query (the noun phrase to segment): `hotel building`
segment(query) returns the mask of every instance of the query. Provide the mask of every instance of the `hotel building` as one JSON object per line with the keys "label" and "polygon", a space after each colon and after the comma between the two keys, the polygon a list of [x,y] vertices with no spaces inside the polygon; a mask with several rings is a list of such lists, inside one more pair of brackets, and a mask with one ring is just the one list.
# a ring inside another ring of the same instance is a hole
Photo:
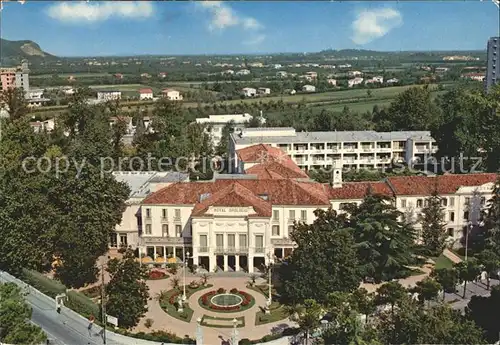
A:
{"label": "hotel building", "polygon": [[307,170],[334,166],[355,169],[389,167],[394,161],[415,163],[422,162],[437,151],[437,146],[429,131],[410,131],[388,132],[362,131],[308,132],[298,132],[293,128],[245,128],[235,132],[231,136],[229,146],[229,156],[233,162],[233,168],[237,170],[239,165],[237,152],[241,149],[258,144],[267,144],[280,149],[289,156],[301,168]]}
{"label": "hotel building", "polygon": [[[329,184],[318,183],[308,179],[306,174],[278,149],[267,145],[257,145],[237,151],[243,173],[235,175],[217,175],[211,181],[177,182],[140,194],[137,203],[124,219],[125,225],[117,232],[133,234],[137,230],[137,246],[142,262],[150,264],[167,262],[170,258],[184,259],[211,272],[218,270],[255,272],[268,262],[270,257],[284,258],[291,254],[295,245],[289,238],[295,221],[311,224],[315,220],[314,210],[331,208],[337,210],[350,203],[361,203],[368,190],[390,197],[401,212],[414,218],[419,229],[418,216],[432,191],[437,187],[446,215],[446,230],[450,244],[458,244],[468,226],[478,224],[480,211],[491,197],[496,174],[443,175],[438,177],[418,176],[392,177],[376,182],[343,182],[341,168],[333,169],[333,182]],[[263,156],[267,157],[266,161],[260,160]]]}

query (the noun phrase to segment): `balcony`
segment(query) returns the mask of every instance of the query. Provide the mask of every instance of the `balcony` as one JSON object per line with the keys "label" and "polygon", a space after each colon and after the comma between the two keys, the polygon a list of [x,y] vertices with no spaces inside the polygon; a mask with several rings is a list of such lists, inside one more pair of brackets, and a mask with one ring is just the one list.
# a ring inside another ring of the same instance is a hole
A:
{"label": "balcony", "polygon": [[198,247],[197,249],[199,253],[208,253],[209,251],[209,247],[205,246],[206,247]]}
{"label": "balcony", "polygon": [[192,244],[192,238],[188,237],[173,237],[151,236],[141,236],[139,239],[140,244],[143,245],[153,244],[162,245],[183,245]]}
{"label": "balcony", "polygon": [[263,247],[255,247],[254,250],[255,253],[259,254],[263,254],[265,252],[265,248]]}
{"label": "balcony", "polygon": [[373,147],[369,146],[363,146],[362,149],[364,152],[371,152],[373,149]]}
{"label": "balcony", "polygon": [[349,152],[353,152],[358,148],[354,147],[344,147],[344,151]]}

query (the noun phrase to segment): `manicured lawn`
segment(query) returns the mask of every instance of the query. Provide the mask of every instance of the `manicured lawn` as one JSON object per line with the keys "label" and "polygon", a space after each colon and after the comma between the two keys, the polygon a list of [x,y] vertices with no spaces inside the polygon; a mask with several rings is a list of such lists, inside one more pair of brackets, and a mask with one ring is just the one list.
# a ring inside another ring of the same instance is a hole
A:
{"label": "manicured lawn", "polygon": [[[198,299],[199,306],[205,309],[213,312],[222,313],[230,313],[241,312],[251,308],[255,305],[255,298],[251,294],[244,292],[242,294],[238,292],[233,293],[229,290],[222,293],[215,293],[214,295],[210,295],[207,299],[207,305],[203,304],[203,300],[204,296],[211,292],[207,292]],[[210,300],[217,295],[221,295],[223,294],[231,294],[236,295],[242,298],[242,301],[245,301],[245,296],[250,297],[248,301],[243,303],[239,305],[239,309],[230,310],[216,309],[211,307],[215,307]],[[245,305],[244,303],[249,303]]]}
{"label": "manicured lawn", "polygon": [[[187,301],[183,303],[183,312],[181,313],[178,312],[176,305],[172,305],[169,301],[172,295],[180,293],[182,296],[182,286],[178,289],[173,289],[165,292],[164,296],[159,301],[161,307],[166,313],[175,318],[189,323],[192,319],[193,311],[189,306],[189,304]],[[206,286],[201,286],[195,289],[192,289],[186,286],[186,295],[188,299],[193,293],[198,291],[212,287],[213,285],[209,284]]]}
{"label": "manicured lawn", "polygon": [[[202,326],[220,328],[233,328],[233,318],[213,317],[214,316],[203,315],[201,323]],[[237,328],[245,327],[245,321],[244,317],[236,317],[236,320],[238,320],[238,323]]]}
{"label": "manicured lawn", "polygon": [[438,257],[435,257],[431,258],[435,263],[435,269],[446,268],[452,268],[453,266],[453,262],[442,254]]}
{"label": "manicured lawn", "polygon": [[255,291],[263,295],[267,298],[268,296],[268,286],[265,284],[261,284],[263,285],[253,285],[255,286],[247,285],[248,290],[249,289]]}
{"label": "manicured lawn", "polygon": [[286,319],[288,316],[286,310],[284,306],[277,302],[272,302],[270,309],[270,314],[266,314],[261,310],[256,313],[255,325],[257,326],[260,325],[275,322]]}

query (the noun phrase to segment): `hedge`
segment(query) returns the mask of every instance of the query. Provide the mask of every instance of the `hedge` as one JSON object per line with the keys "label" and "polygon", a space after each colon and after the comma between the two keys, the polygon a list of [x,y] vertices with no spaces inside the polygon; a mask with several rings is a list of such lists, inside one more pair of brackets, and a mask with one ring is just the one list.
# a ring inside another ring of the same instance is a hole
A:
{"label": "hedge", "polygon": [[62,283],[57,280],[52,279],[47,277],[41,273],[23,268],[22,272],[23,280],[28,284],[34,287],[41,292],[53,298],[55,298],[59,294],[66,292],[66,287]]}
{"label": "hedge", "polygon": [[100,314],[100,307],[96,304],[90,299],[84,295],[78,292],[74,291],[69,291],[67,294],[67,300],[64,305],[69,308],[83,316],[87,318],[91,315],[98,317]]}

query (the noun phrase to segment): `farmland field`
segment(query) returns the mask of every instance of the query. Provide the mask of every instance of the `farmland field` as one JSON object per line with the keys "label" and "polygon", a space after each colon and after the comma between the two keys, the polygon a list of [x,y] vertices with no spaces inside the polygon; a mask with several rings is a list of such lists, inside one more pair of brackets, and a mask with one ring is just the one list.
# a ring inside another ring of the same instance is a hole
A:
{"label": "farmland field", "polygon": [[[60,73],[62,74],[57,74],[59,78],[68,78],[69,76],[73,76],[76,78],[87,78],[100,77],[111,76],[111,74],[107,73]],[[40,75],[30,75],[30,78],[35,78],[33,79],[42,78],[50,78],[54,75],[50,74],[42,74]]]}

